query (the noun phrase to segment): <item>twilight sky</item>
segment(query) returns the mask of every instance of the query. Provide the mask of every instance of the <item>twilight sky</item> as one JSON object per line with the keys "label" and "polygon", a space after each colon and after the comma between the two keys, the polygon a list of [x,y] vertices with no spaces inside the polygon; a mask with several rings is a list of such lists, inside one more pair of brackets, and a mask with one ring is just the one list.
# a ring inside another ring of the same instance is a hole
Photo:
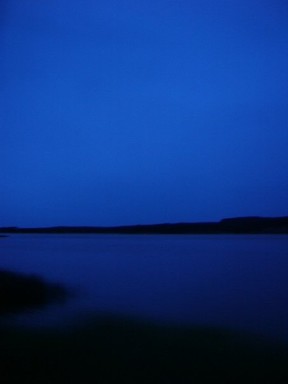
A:
{"label": "twilight sky", "polygon": [[252,215],[288,215],[288,4],[286,0],[21,0],[0,0],[0,165],[0,226],[109,225],[166,222],[218,220],[224,217]]}

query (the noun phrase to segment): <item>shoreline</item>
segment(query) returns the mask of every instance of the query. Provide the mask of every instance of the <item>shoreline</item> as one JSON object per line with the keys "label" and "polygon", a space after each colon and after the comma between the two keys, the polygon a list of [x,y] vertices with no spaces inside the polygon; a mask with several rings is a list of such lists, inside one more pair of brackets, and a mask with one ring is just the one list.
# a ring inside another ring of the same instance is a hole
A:
{"label": "shoreline", "polygon": [[18,227],[0,227],[0,237],[5,237],[5,234],[130,234],[182,234],[209,234],[213,235],[222,234],[288,234],[288,216],[282,217],[246,217],[222,219],[218,222],[196,222],[148,224],[115,226],[66,226],[36,227],[24,228]]}

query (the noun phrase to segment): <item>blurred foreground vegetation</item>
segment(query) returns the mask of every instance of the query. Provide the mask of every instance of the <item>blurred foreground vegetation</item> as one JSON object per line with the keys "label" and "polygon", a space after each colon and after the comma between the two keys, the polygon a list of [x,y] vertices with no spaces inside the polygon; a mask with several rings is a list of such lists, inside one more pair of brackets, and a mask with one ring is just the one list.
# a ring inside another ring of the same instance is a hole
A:
{"label": "blurred foreground vegetation", "polygon": [[165,383],[186,384],[213,383],[230,384],[235,383],[288,384],[287,361],[287,346],[273,344],[248,336],[217,329],[172,327],[148,324],[134,320],[109,316],[99,317],[93,316],[72,326],[57,328],[35,329],[3,325],[0,329],[0,368],[2,384],[26,382],[33,383],[76,383],[80,384],[97,383]]}
{"label": "blurred foreground vegetation", "polygon": [[58,284],[49,283],[37,276],[33,275],[24,275],[14,272],[4,270],[0,270],[0,315],[5,315],[11,313],[15,313],[32,310],[36,308],[42,307],[56,301],[64,301],[68,294],[65,288]]}

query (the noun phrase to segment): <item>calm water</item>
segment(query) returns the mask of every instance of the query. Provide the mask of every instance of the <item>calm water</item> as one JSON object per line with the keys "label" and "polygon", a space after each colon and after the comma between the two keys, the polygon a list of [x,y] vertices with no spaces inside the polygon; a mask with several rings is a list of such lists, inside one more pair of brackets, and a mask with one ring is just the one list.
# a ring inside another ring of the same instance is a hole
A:
{"label": "calm water", "polygon": [[0,268],[31,274],[37,274],[50,281],[61,282],[74,291],[76,296],[63,305],[50,306],[40,311],[15,317],[15,321],[37,325],[58,324],[72,320],[80,314],[92,312],[135,316],[159,322],[178,323],[226,327],[236,330],[243,330],[288,341],[288,236],[205,236],[178,236],[74,235],[14,235],[0,240]]}

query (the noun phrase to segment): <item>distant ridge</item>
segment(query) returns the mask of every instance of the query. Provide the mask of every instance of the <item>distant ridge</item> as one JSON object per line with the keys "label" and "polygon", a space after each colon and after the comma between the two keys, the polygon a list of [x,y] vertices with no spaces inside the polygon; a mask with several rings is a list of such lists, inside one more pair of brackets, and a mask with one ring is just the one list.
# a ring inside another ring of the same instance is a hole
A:
{"label": "distant ridge", "polygon": [[94,226],[65,226],[43,227],[32,228],[4,227],[0,228],[0,233],[21,234],[27,234],[31,233],[40,234],[288,234],[288,216],[280,217],[265,217],[251,216],[248,217],[224,218],[218,222],[172,223],[151,224],[143,225],[113,226],[108,227]]}

